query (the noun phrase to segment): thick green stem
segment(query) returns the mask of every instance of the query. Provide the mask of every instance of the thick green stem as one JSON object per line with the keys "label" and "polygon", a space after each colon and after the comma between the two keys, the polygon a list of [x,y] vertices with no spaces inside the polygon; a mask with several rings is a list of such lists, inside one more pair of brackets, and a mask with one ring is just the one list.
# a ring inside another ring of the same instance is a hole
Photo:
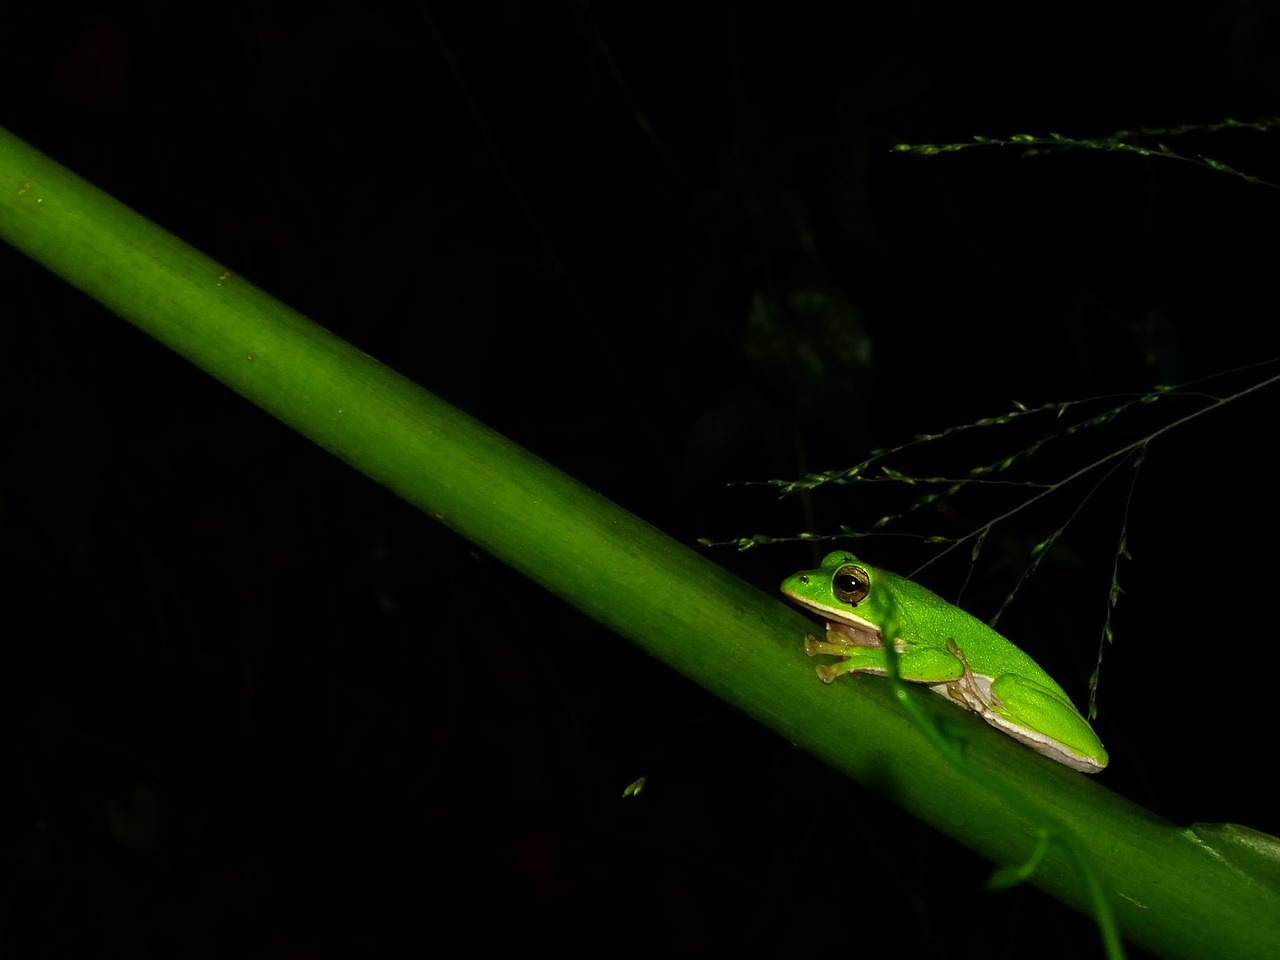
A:
{"label": "thick green stem", "polygon": [[[980,775],[958,771],[904,715],[883,682],[820,684],[802,648],[806,620],[342,341],[6,133],[0,130],[0,236],[291,427],[713,692],[859,780],[877,785],[903,807],[998,863],[1022,862],[1037,846],[1047,822],[1071,835],[1074,851],[1090,860],[1125,935],[1167,956],[1280,956],[1280,895],[1233,862],[1231,855],[1111,794],[1101,784],[1038,756],[922,690],[906,691],[924,711],[961,729],[967,758]],[[1057,843],[1048,845],[1032,881],[1064,901],[1088,911],[1088,895],[1070,855]],[[1046,813],[1039,818],[1001,798],[1013,788]]]}

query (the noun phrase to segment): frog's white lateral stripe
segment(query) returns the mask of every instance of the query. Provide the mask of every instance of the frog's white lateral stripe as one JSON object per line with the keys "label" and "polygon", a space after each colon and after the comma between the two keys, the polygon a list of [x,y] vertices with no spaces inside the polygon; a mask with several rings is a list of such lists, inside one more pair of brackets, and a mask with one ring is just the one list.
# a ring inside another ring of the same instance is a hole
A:
{"label": "frog's white lateral stripe", "polygon": [[1045,756],[1080,772],[1096,773],[1105,767],[1092,758],[1077,753],[1059,741],[1042,733],[1012,723],[994,709],[1001,704],[991,691],[993,678],[968,671],[966,662],[966,674],[956,681],[928,686],[933,692],[980,716],[989,724],[1028,747]]}

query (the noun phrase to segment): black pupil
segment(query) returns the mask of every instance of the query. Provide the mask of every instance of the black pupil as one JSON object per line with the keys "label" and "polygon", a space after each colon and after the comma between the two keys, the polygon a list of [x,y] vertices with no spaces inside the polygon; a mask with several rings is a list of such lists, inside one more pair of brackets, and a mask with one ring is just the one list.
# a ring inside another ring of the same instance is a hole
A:
{"label": "black pupil", "polygon": [[859,589],[859,581],[853,576],[846,574],[839,574],[835,579],[835,586],[838,593],[850,595]]}

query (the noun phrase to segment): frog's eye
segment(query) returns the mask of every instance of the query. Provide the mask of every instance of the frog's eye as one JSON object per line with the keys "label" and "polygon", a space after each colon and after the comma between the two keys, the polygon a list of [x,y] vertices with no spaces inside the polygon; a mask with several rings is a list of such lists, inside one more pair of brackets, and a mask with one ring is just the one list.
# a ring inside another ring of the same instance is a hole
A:
{"label": "frog's eye", "polygon": [[832,583],[835,596],[842,602],[855,606],[866,598],[870,591],[870,578],[866,570],[858,566],[850,564],[838,569],[833,577]]}

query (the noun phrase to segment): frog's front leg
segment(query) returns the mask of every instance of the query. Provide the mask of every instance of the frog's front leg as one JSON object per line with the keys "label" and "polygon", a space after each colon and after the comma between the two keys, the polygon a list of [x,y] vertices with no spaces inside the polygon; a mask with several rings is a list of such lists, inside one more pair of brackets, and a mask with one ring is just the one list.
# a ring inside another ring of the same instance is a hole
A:
{"label": "frog's front leg", "polygon": [[[816,668],[819,678],[829,684],[842,675],[852,673],[888,674],[887,654],[883,646],[864,646],[820,641],[811,635],[805,637],[805,650],[808,655],[829,655],[841,658],[841,662],[822,665]],[[899,675],[904,681],[931,684],[943,684],[961,678],[966,670],[963,661],[949,652],[935,647],[920,647],[899,641],[897,645]]]}

